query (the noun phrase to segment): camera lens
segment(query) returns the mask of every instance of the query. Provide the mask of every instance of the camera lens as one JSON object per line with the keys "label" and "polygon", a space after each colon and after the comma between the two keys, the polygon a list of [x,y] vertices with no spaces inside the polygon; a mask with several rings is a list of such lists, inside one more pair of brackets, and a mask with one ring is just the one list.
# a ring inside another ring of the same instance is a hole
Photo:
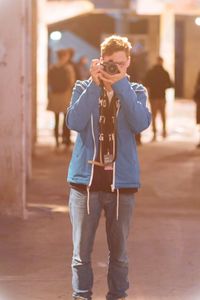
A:
{"label": "camera lens", "polygon": [[119,72],[118,68],[116,64],[112,62],[105,62],[103,63],[104,69],[108,74],[113,75],[119,73]]}
{"label": "camera lens", "polygon": [[116,65],[115,64],[111,64],[108,68],[108,70],[110,74],[114,74],[118,73],[118,69]]}

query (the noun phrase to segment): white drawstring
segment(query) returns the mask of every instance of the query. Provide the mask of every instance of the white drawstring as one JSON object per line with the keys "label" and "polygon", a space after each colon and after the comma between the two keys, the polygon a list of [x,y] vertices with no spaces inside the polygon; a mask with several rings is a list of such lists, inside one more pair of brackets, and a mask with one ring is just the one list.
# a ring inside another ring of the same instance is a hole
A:
{"label": "white drawstring", "polygon": [[90,188],[88,185],[87,190],[87,212],[89,216],[90,213]]}
{"label": "white drawstring", "polygon": [[[116,189],[117,193],[117,197],[116,202],[117,200],[116,213],[116,218],[118,221],[119,215],[119,195],[120,197],[119,193],[119,189]],[[112,192],[116,191],[115,190],[115,170],[116,172],[115,166],[116,166],[114,161],[113,166],[113,181],[111,187]]]}
{"label": "white drawstring", "polygon": [[116,218],[118,222],[119,216],[119,189],[117,189],[117,201],[116,214]]}
{"label": "white drawstring", "polygon": [[114,192],[115,188],[115,161],[113,164],[113,177],[111,187],[112,192]]}

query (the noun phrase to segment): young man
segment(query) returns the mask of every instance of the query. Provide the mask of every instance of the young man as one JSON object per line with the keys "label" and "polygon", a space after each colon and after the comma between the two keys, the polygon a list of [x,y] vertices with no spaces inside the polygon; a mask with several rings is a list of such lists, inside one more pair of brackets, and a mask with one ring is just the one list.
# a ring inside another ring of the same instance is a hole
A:
{"label": "young man", "polygon": [[78,132],[77,138],[69,168],[68,178],[71,188],[69,200],[70,214],[73,231],[73,243],[72,274],[73,296],[75,300],[83,299],[88,300],[92,299],[93,274],[91,264],[91,255],[96,231],[102,210],[105,210],[106,230],[109,252],[109,262],[107,279],[108,283],[108,292],[106,296],[107,300],[125,299],[127,290],[129,286],[128,275],[127,240],[134,202],[134,195],[140,186],[138,161],[135,138],[134,136],[148,127],[150,123],[150,114],[146,106],[147,93],[143,86],[135,83],[130,83],[126,72],[130,62],[130,54],[131,46],[127,38],[112,35],[101,44],[101,58],[93,60],[90,68],[91,76],[89,80],[77,82],[73,92],[71,104],[68,110],[66,121],[69,128]]}

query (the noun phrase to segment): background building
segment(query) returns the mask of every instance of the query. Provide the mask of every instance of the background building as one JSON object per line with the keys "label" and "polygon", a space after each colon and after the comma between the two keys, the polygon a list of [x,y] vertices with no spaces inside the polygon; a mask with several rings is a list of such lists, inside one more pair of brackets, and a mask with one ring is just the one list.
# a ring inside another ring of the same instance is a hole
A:
{"label": "background building", "polygon": [[[1,0],[0,5],[0,140],[0,210],[1,214],[12,215],[26,217],[26,184],[31,176],[32,156],[34,152],[34,145],[37,139],[38,130],[46,126],[47,120],[51,120],[46,112],[47,90],[48,47],[51,49],[51,60],[53,60],[54,51],[59,47],[64,46],[74,47],[78,57],[84,52],[88,53],[89,59],[99,54],[98,43],[104,35],[115,33],[129,35],[134,42],[139,42],[143,44],[148,54],[148,62],[149,66],[154,63],[155,57],[159,54],[163,56],[165,61],[165,66],[175,80],[177,97],[192,98],[195,81],[200,65],[200,56],[198,51],[200,44],[200,20],[196,19],[200,13],[200,1],[188,1],[184,0],[174,1],[145,0],[131,1],[100,0],[92,1],[70,1],[20,0],[16,1],[8,0]],[[49,38],[52,31],[61,31],[63,35],[61,40],[56,41]]]}

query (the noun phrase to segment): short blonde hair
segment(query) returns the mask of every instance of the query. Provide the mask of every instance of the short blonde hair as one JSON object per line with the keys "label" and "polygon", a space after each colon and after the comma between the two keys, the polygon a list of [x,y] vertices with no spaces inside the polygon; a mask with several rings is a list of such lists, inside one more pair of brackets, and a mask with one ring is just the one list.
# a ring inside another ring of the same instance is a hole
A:
{"label": "short blonde hair", "polygon": [[116,52],[120,51],[124,51],[129,58],[131,50],[132,47],[130,42],[129,42],[127,37],[122,37],[117,35],[113,35],[108,37],[101,43],[100,47],[101,51],[101,56],[103,57],[106,55],[110,56],[111,55]]}

